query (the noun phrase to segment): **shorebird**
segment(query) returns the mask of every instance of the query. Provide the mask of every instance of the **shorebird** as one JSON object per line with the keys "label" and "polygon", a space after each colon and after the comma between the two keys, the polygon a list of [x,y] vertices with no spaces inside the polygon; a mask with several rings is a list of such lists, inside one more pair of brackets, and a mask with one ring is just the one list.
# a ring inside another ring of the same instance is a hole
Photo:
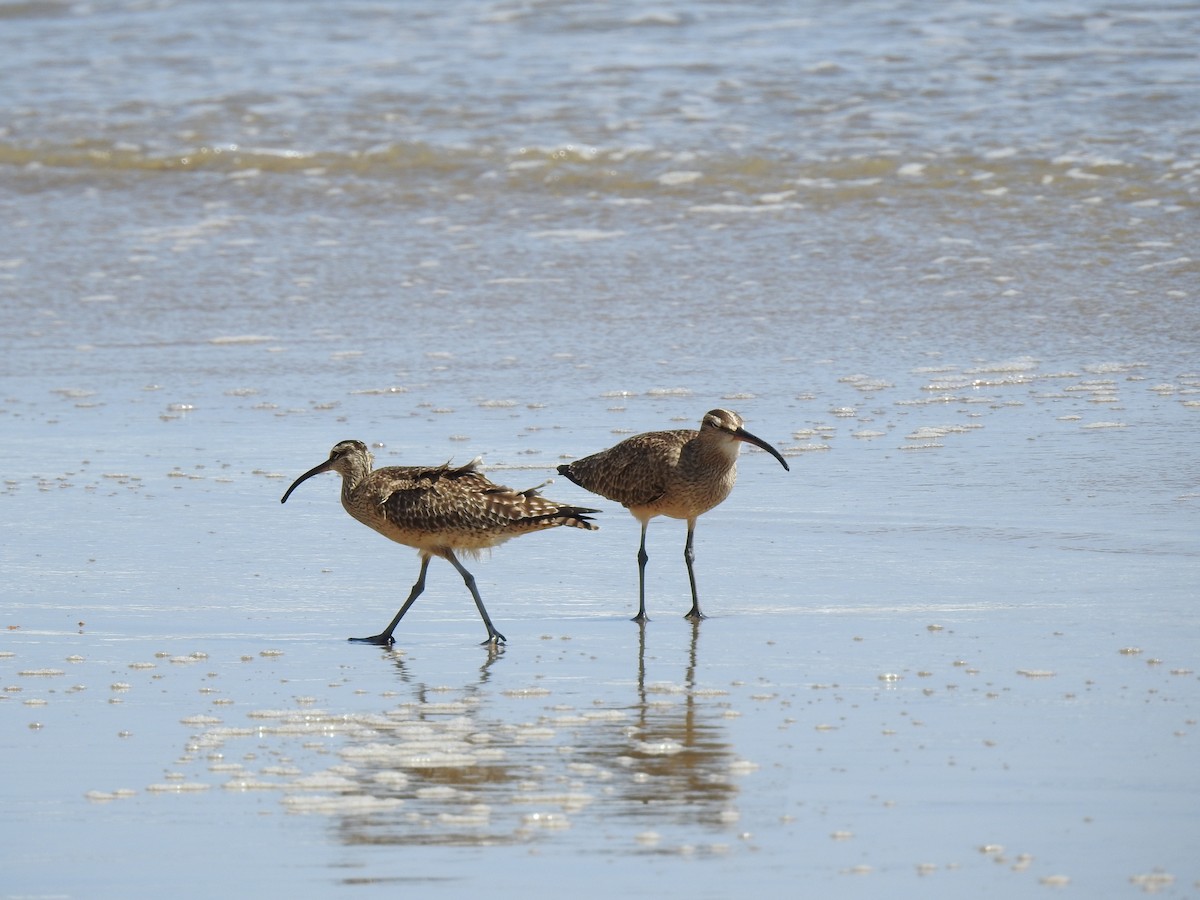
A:
{"label": "shorebird", "polygon": [[392,645],[394,629],[424,589],[427,569],[434,555],[450,562],[462,577],[475,602],[489,636],[483,644],[497,644],[506,640],[492,623],[470,572],[460,562],[455,552],[476,554],[516,536],[561,525],[596,531],[588,515],[599,510],[560,504],[539,495],[537,487],[520,492],[491,482],[479,470],[479,458],[463,466],[403,467],[373,468],[373,456],[361,441],[347,440],[334,445],[327,460],[297,478],[280,499],[284,504],[299,484],[316,475],[333,470],[342,476],[341,504],[352,517],[392,540],[418,550],[421,561],[419,576],[404,604],[383,631],[370,637],[349,640],[384,646]]}
{"label": "shorebird", "polygon": [[633,621],[646,622],[645,600],[646,532],[651,518],[661,515],[688,521],[684,555],[691,589],[692,607],[685,617],[697,620],[704,618],[698,602],[694,566],[693,538],[697,518],[726,499],[735,483],[737,459],[741,442],[749,442],[771,453],[787,471],[790,466],[773,446],[743,429],[743,419],[735,412],[716,408],[705,414],[699,430],[658,431],[636,435],[593,455],[558,466],[558,472],[585,489],[623,504],[641,524],[641,541],[638,554],[639,572],[639,610]]}

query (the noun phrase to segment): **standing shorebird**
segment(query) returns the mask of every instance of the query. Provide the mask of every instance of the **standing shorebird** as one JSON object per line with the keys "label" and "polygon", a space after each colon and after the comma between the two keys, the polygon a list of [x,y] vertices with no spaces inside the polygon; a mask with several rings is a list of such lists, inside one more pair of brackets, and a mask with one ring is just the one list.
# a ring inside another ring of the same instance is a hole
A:
{"label": "standing shorebird", "polygon": [[459,562],[455,551],[476,554],[516,536],[561,525],[596,531],[588,516],[598,510],[559,504],[541,496],[535,487],[522,492],[495,484],[478,471],[478,459],[459,467],[385,467],[373,470],[373,456],[361,441],[345,440],[332,447],[329,459],[298,477],[281,498],[283,504],[299,484],[316,475],[333,470],[342,476],[341,504],[351,516],[390,539],[418,550],[421,560],[420,574],[408,597],[388,626],[378,635],[350,640],[385,646],[393,644],[393,630],[424,589],[426,573],[431,557],[438,556],[450,562],[458,570],[473,598],[489,635],[484,644],[504,642],[504,636],[496,630],[485,608],[471,573]]}
{"label": "standing shorebird", "polygon": [[623,504],[641,524],[641,541],[639,551],[639,611],[633,621],[646,622],[645,600],[646,532],[650,519],[660,515],[687,520],[688,528],[684,554],[692,595],[692,606],[686,617],[695,620],[704,618],[699,606],[693,567],[694,558],[693,539],[697,518],[726,499],[736,480],[736,464],[741,442],[749,442],[769,452],[788,470],[788,464],[776,448],[745,430],[740,415],[731,411],[716,408],[704,416],[700,429],[651,432],[633,436],[604,451],[558,467],[558,472],[583,488]]}

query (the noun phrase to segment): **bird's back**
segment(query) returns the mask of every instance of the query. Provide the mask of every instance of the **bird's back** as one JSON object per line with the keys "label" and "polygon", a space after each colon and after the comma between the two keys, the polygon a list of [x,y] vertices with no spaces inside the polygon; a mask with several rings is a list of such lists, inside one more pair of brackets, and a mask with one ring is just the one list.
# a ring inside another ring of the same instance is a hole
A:
{"label": "bird's back", "polygon": [[558,472],[587,490],[629,507],[648,506],[661,499],[671,486],[683,447],[698,436],[698,431],[684,429],[644,433],[626,439],[606,450],[558,467]]}
{"label": "bird's back", "polygon": [[596,510],[559,504],[541,495],[535,487],[521,492],[493,482],[479,471],[477,460],[463,466],[413,467],[386,467],[374,470],[350,492],[343,492],[343,504],[351,515],[393,540],[421,549],[447,548],[471,551],[487,548],[515,536],[560,525],[596,530],[588,516]]}

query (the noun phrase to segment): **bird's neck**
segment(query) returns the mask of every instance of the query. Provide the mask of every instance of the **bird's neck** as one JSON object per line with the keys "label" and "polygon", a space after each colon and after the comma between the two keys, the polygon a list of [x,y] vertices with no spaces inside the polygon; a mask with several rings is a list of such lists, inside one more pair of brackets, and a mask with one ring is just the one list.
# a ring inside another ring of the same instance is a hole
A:
{"label": "bird's neck", "polygon": [[368,459],[354,459],[341,473],[343,481],[342,488],[343,495],[348,496],[355,491],[371,472],[372,468],[372,461]]}
{"label": "bird's neck", "polygon": [[740,449],[740,442],[717,437],[716,439],[695,441],[690,449],[694,452],[696,460],[703,463],[705,467],[715,471],[727,470],[735,467]]}

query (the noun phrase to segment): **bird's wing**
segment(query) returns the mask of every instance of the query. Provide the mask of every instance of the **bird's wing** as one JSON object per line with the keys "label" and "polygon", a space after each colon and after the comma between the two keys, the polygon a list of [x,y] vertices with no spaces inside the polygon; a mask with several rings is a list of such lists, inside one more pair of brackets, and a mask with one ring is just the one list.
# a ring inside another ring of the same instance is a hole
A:
{"label": "bird's wing", "polygon": [[386,480],[378,495],[378,501],[391,521],[418,524],[421,530],[433,531],[450,530],[490,530],[518,523],[527,519],[539,519],[556,510],[558,505],[537,494],[535,488],[523,493],[492,482],[477,469],[477,461],[459,467],[443,466],[424,469],[395,470],[397,476]]}
{"label": "bird's wing", "polygon": [[671,468],[677,463],[681,446],[695,433],[689,432],[653,432],[630,437],[609,449],[569,464],[567,476],[584,488],[628,507],[651,505],[662,497],[667,489]]}
{"label": "bird's wing", "polygon": [[476,471],[476,460],[464,466],[454,468],[447,463],[439,466],[413,467],[386,467],[374,470],[369,477],[371,481],[369,490],[375,504],[386,511],[388,517],[394,521],[410,521],[421,515],[429,515],[432,505],[444,493],[438,489],[443,480],[452,480],[467,475],[483,478]]}

